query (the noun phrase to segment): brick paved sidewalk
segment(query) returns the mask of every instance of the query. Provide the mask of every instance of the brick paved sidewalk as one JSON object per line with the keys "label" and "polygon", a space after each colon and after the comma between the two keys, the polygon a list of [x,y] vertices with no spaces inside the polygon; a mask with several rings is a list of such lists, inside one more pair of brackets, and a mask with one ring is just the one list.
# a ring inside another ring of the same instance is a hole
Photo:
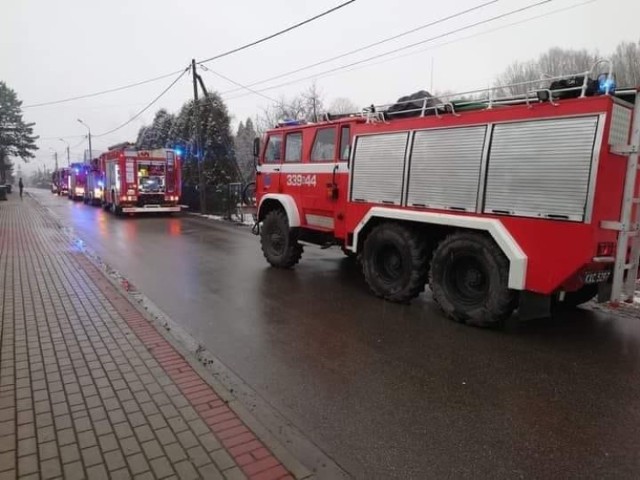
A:
{"label": "brick paved sidewalk", "polygon": [[0,480],[18,478],[118,479],[133,478],[275,479],[293,478],[263,444],[174,348],[69,240],[41,206],[27,196],[23,202],[11,194],[9,201],[0,204]]}

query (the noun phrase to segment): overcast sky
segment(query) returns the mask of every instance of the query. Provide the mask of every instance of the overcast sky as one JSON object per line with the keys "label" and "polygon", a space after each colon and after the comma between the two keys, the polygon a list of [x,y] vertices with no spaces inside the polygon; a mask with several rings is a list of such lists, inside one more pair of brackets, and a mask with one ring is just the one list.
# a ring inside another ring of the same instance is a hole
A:
{"label": "overcast sky", "polygon": [[[169,73],[187,66],[192,57],[201,60],[269,34],[339,4],[341,0],[312,1],[290,0],[238,0],[231,2],[204,0],[55,0],[3,0],[0,18],[0,78],[18,93],[25,106],[103,90]],[[358,105],[387,102],[421,89],[462,91],[487,86],[511,61],[532,59],[552,46],[597,50],[606,56],[621,40],[639,41],[640,2],[636,0],[551,0],[544,5],[327,75],[322,72],[440,35],[541,0],[500,0],[474,12],[341,59],[254,87],[261,89],[317,74],[316,83],[328,102],[337,97],[347,97]],[[442,2],[419,0],[357,0],[350,5],[308,25],[260,45],[208,64],[209,68],[245,85],[329,58],[484,3],[489,0],[454,0]],[[184,76],[168,94],[132,124],[110,135],[97,137],[131,118],[172,82],[171,78],[103,96],[51,106],[25,109],[25,120],[36,122],[36,133],[41,136],[36,160],[22,172],[43,163],[53,166],[53,148],[62,158],[65,146],[58,138],[63,137],[72,145],[72,161],[82,155],[86,129],[76,121],[81,117],[92,129],[95,150],[128,140],[133,141],[140,126],[151,121],[156,110],[163,107],[175,112],[193,94],[189,76]],[[236,125],[238,121],[257,114],[270,103],[268,99],[245,91],[223,94]],[[309,87],[313,80],[308,79],[262,92],[270,98],[293,95]],[[201,72],[208,87],[225,93],[238,87],[208,72]],[[561,12],[553,12],[575,5],[581,6]]]}

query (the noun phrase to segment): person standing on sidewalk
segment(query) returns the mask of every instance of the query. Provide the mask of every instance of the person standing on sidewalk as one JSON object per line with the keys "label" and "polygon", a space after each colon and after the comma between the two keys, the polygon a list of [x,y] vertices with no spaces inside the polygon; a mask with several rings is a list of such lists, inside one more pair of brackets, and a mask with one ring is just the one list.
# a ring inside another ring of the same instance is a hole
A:
{"label": "person standing on sidewalk", "polygon": [[18,185],[19,187],[19,192],[21,200],[22,200],[23,195],[23,191],[24,185],[21,177],[20,176]]}

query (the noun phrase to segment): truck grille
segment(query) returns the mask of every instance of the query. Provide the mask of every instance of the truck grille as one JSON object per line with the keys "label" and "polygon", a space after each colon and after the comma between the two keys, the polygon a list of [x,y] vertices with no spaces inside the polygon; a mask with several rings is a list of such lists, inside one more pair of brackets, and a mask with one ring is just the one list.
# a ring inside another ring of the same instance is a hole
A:
{"label": "truck grille", "polygon": [[160,205],[164,203],[164,194],[145,194],[139,196],[137,202],[137,206],[142,207],[146,205]]}

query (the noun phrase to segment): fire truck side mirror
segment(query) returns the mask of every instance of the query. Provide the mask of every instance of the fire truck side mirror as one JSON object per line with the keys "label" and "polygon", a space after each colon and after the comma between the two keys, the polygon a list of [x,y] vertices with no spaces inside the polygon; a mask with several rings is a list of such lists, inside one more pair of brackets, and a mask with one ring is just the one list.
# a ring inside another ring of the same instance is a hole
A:
{"label": "fire truck side mirror", "polygon": [[255,137],[253,143],[253,156],[256,158],[258,158],[260,153],[260,139],[259,137]]}

